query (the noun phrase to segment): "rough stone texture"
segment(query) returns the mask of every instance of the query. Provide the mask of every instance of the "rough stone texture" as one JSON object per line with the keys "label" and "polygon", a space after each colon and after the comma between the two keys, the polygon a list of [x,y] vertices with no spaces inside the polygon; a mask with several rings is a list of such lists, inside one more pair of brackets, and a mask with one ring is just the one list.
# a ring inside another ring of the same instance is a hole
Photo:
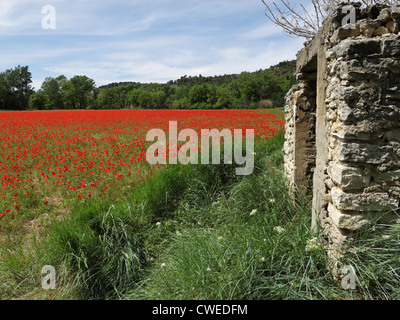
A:
{"label": "rough stone texture", "polygon": [[286,174],[289,178],[291,188],[299,188],[303,193],[312,189],[312,182],[313,170],[315,166],[315,108],[315,90],[312,83],[304,82],[299,85],[293,87],[289,94],[288,99],[289,102],[286,108],[286,139],[284,147],[285,153],[285,170]]}
{"label": "rough stone texture", "polygon": [[378,7],[358,12],[356,29],[344,29],[337,22],[342,17],[336,16],[328,18],[315,38],[298,54],[297,73],[299,84],[292,88],[287,97],[286,117],[285,172],[291,185],[308,190],[312,189],[313,199],[313,226],[323,225],[330,248],[336,248],[345,242],[349,234],[365,226],[372,217],[379,213],[387,213],[387,221],[395,222],[400,211],[400,32],[400,4],[392,7]]}

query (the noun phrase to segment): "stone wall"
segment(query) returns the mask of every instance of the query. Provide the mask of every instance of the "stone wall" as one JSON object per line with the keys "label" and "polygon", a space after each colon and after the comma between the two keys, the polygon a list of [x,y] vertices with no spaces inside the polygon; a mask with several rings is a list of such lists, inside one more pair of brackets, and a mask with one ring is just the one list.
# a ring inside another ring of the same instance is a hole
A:
{"label": "stone wall", "polygon": [[284,147],[285,153],[285,171],[289,180],[291,190],[298,188],[301,193],[308,193],[312,189],[313,173],[315,166],[316,151],[315,144],[315,117],[316,101],[315,84],[307,82],[303,82],[292,88],[288,96],[288,103],[285,108],[286,118],[286,139]]}
{"label": "stone wall", "polygon": [[345,29],[338,23],[343,18],[340,13],[328,19],[315,39],[309,43],[298,55],[298,72],[299,84],[292,88],[287,97],[286,115],[285,172],[291,186],[308,189],[313,186],[313,225],[322,224],[331,249],[335,250],[344,243],[351,232],[359,230],[378,214],[386,213],[383,223],[396,222],[400,203],[400,5],[387,8],[374,6],[368,10],[358,11],[357,23],[354,29]]}

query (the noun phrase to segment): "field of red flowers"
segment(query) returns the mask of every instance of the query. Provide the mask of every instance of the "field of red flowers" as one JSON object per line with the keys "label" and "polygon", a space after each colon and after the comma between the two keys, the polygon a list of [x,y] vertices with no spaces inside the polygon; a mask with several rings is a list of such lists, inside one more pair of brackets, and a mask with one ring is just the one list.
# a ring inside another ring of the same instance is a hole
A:
{"label": "field of red flowers", "polygon": [[119,200],[129,197],[130,191],[139,182],[145,180],[152,175],[157,168],[146,163],[146,149],[149,143],[145,141],[147,132],[155,127],[168,132],[169,121],[178,121],[178,130],[190,128],[200,132],[201,129],[254,129],[258,138],[269,138],[283,131],[284,122],[281,115],[268,113],[264,110],[178,111],[74,111],[4,112],[0,113],[0,219],[9,216],[13,217],[30,210],[69,204],[67,202],[87,200],[97,197]]}

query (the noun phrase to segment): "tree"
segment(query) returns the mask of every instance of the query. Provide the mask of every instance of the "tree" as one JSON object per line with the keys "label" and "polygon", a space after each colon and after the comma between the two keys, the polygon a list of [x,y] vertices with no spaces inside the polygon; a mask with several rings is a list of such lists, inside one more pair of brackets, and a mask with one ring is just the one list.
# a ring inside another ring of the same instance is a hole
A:
{"label": "tree", "polygon": [[14,109],[19,110],[23,110],[28,108],[28,103],[30,95],[34,92],[31,86],[32,80],[32,75],[29,71],[29,66],[20,67],[22,66],[18,66],[13,69],[9,69],[2,73],[0,73],[0,102],[2,108],[10,110]]}
{"label": "tree", "polygon": [[138,89],[140,90],[137,100],[139,108],[140,107],[144,108],[148,108],[152,106],[153,104],[153,96],[151,92],[147,90],[143,89]]}
{"label": "tree", "polygon": [[65,106],[63,97],[62,88],[63,85],[67,79],[65,76],[61,75],[60,76],[56,78],[49,77],[48,76],[42,84],[40,91],[41,93],[45,94],[48,98],[48,109],[64,109]]}
{"label": "tree", "polygon": [[201,85],[197,85],[193,86],[189,92],[189,97],[190,101],[194,104],[199,103],[207,103],[208,97],[208,96],[210,93],[211,92],[210,87],[208,84],[203,84]]}
{"label": "tree", "polygon": [[33,110],[47,110],[49,109],[51,105],[49,102],[49,97],[45,94],[44,93],[39,91],[39,92],[34,93],[30,96],[29,103],[29,108]]}
{"label": "tree", "polygon": [[110,87],[112,88],[102,89],[99,93],[96,100],[96,107],[103,109],[119,109],[120,107],[120,101],[118,91],[118,87]]}
{"label": "tree", "polygon": [[139,95],[141,91],[140,89],[132,89],[128,94],[128,99],[130,106],[135,108],[138,107],[139,107]]}
{"label": "tree", "polygon": [[217,89],[216,95],[218,99],[216,106],[217,108],[221,109],[225,108],[227,109],[232,108],[232,97],[227,86],[219,86]]}
{"label": "tree", "polygon": [[88,107],[92,101],[95,88],[95,82],[91,79],[86,76],[75,76],[69,80],[69,84],[66,88],[68,92],[67,94],[71,104],[71,107],[75,109],[84,109]]}
{"label": "tree", "polygon": [[167,96],[164,90],[160,90],[158,91],[153,93],[153,97],[154,107],[158,108],[162,108],[166,106]]}
{"label": "tree", "polygon": [[[282,28],[284,32],[294,36],[303,37],[307,39],[312,39],[316,34],[322,25],[322,23],[328,16],[336,11],[339,5],[343,3],[343,0],[311,0],[312,5],[312,9],[310,10],[303,5],[298,3],[300,1],[296,1],[297,5],[292,3],[290,0],[281,0],[277,3],[268,4],[263,0],[262,1],[267,8],[266,15],[273,23]],[[363,7],[365,7],[376,4],[385,5],[393,5],[398,3],[398,0],[361,0],[361,5]],[[349,4],[360,2],[359,0],[348,1]]]}
{"label": "tree", "polygon": [[8,85],[5,73],[0,73],[0,109],[7,109],[8,105],[7,106],[9,93],[8,86]]}

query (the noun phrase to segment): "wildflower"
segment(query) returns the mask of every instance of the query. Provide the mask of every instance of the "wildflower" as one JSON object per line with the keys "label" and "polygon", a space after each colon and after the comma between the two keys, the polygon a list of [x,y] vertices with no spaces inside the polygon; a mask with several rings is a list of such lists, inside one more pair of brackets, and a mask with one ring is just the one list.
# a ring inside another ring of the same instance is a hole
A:
{"label": "wildflower", "polygon": [[224,239],[222,238],[224,237],[220,236],[217,238],[219,242],[220,241]]}
{"label": "wildflower", "polygon": [[308,240],[306,246],[306,252],[310,252],[317,251],[320,247],[318,242],[318,238],[314,237],[314,238]]}
{"label": "wildflower", "polygon": [[212,207],[214,207],[218,206],[220,202],[218,201],[216,201],[212,203]]}
{"label": "wildflower", "polygon": [[255,209],[251,211],[250,216],[253,216],[257,214],[257,209]]}
{"label": "wildflower", "polygon": [[212,271],[211,270],[209,267],[205,270],[208,272]]}
{"label": "wildflower", "polygon": [[280,226],[276,226],[278,227],[274,227],[274,231],[279,234],[283,233],[285,230],[285,229]]}
{"label": "wildflower", "polygon": [[165,263],[162,263],[161,266],[162,267],[164,268],[166,265]]}
{"label": "wildflower", "polygon": [[47,205],[48,204],[48,200],[44,201],[44,204]]}
{"label": "wildflower", "polygon": [[177,236],[181,236],[182,234],[178,231],[176,231],[176,234]]}
{"label": "wildflower", "polygon": [[157,222],[156,225],[158,227],[160,227],[161,226],[161,222]]}
{"label": "wildflower", "polygon": [[275,203],[276,200],[272,198],[270,200],[269,198],[269,202],[272,204]]}
{"label": "wildflower", "polygon": [[262,262],[265,262],[265,257],[263,257],[259,260]]}

